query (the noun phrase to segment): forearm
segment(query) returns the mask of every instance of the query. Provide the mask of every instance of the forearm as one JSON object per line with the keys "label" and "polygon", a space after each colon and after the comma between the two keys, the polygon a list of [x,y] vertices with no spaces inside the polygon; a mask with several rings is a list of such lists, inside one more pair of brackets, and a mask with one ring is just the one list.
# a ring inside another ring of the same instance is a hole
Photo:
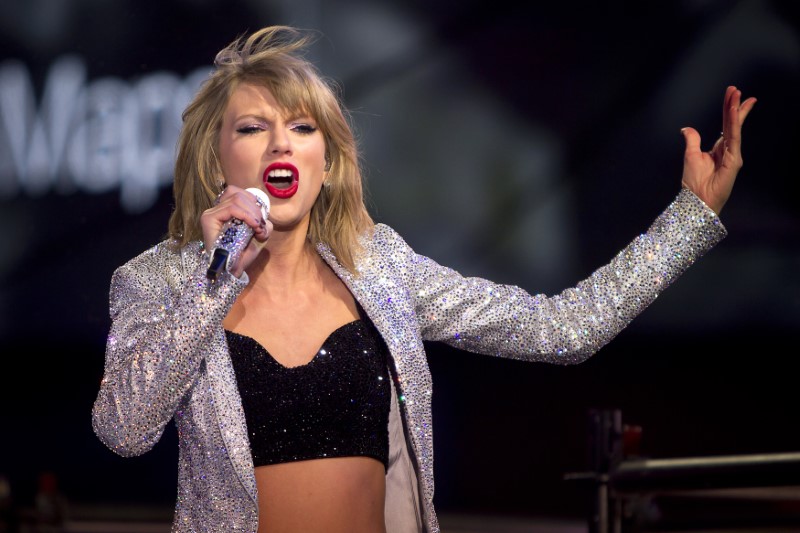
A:
{"label": "forearm", "polygon": [[532,295],[518,287],[495,284],[479,278],[462,278],[451,271],[421,262],[417,274],[418,292],[417,307],[426,339],[442,341],[465,350],[507,357],[567,364],[583,361],[611,340],[692,264],[725,236],[726,232],[713,211],[689,191],[682,190],[676,199],[656,220],[646,232],[635,239],[606,265],[598,269],[585,280],[555,296]]}

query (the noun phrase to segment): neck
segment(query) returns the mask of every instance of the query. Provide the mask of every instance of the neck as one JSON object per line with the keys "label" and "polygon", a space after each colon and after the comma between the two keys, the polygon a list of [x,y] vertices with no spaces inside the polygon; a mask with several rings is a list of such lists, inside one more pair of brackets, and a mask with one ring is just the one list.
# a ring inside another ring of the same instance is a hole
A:
{"label": "neck", "polygon": [[264,248],[247,270],[252,285],[264,288],[269,287],[273,289],[277,287],[289,289],[308,282],[309,278],[318,276],[322,260],[304,233],[293,231],[287,231],[273,230]]}

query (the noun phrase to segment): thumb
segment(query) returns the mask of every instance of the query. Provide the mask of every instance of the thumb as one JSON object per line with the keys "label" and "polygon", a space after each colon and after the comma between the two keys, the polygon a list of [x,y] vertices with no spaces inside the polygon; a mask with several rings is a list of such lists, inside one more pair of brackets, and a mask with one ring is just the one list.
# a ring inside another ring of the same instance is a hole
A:
{"label": "thumb", "polygon": [[687,156],[691,154],[701,152],[700,145],[701,139],[699,134],[694,128],[690,127],[685,127],[680,130],[685,140],[685,155]]}

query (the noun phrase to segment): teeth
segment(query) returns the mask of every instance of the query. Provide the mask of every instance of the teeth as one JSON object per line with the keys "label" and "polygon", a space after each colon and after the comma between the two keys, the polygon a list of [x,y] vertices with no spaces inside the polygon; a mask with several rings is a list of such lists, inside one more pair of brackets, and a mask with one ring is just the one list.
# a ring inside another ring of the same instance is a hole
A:
{"label": "teeth", "polygon": [[267,174],[271,178],[288,178],[293,176],[292,170],[287,169],[273,169]]}

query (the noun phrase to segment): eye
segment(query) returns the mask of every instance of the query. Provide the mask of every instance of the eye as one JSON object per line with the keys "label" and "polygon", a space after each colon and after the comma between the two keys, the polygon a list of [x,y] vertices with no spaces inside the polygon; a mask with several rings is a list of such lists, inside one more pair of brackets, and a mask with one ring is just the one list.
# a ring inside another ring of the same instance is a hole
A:
{"label": "eye", "polygon": [[248,125],[238,128],[235,130],[239,133],[247,135],[257,133],[262,131],[265,129],[261,126],[257,125]]}
{"label": "eye", "polygon": [[291,130],[300,134],[307,135],[314,133],[318,128],[310,124],[302,123],[292,125]]}

